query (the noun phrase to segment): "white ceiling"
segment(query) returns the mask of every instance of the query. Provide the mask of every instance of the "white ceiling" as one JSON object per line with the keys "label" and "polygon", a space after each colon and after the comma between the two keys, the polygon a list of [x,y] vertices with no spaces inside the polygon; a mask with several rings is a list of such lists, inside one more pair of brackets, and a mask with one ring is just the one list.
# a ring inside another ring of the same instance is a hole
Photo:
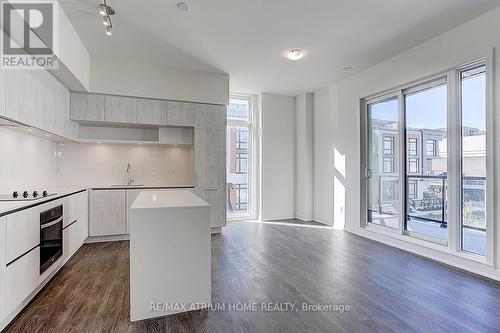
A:
{"label": "white ceiling", "polygon": [[[65,11],[91,54],[97,56],[106,55],[114,57],[138,57],[158,64],[204,71],[230,73],[231,91],[256,93],[265,92],[293,95],[318,89],[392,56],[463,23],[500,5],[500,0],[245,0],[182,0],[190,4],[191,10],[185,13],[177,9],[175,0],[108,0],[108,4],[115,8],[117,13],[113,20],[115,28],[112,38],[104,36],[104,30],[96,9],[98,0],[60,0]],[[285,59],[282,54],[285,50],[296,47],[307,50],[306,58],[296,62]],[[341,70],[348,65],[355,69],[347,74]]]}

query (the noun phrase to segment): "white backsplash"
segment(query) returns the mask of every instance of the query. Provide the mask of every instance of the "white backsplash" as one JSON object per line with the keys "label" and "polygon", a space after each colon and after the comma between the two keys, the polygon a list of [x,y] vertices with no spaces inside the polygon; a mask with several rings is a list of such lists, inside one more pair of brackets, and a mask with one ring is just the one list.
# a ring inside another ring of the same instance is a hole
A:
{"label": "white backsplash", "polygon": [[10,129],[0,128],[0,193],[5,194],[17,190],[30,190],[58,185],[56,153],[56,145],[50,141],[33,135]]}
{"label": "white backsplash", "polygon": [[39,137],[24,132],[8,129],[0,128],[0,193],[7,193],[17,190],[31,190],[63,185],[104,186],[126,183],[127,179],[125,174],[127,163],[131,163],[131,174],[135,177],[135,184],[156,185],[192,185],[194,181],[194,156],[192,147],[182,146],[117,145],[105,144],[79,144],[75,143],[60,145]]}
{"label": "white backsplash", "polygon": [[117,184],[123,184],[127,182],[126,171],[127,163],[131,164],[131,173],[135,180],[134,184],[157,185],[192,185],[194,181],[194,160],[192,147],[180,146],[132,145],[98,144],[67,144],[58,146],[57,171],[63,184],[102,186]]}

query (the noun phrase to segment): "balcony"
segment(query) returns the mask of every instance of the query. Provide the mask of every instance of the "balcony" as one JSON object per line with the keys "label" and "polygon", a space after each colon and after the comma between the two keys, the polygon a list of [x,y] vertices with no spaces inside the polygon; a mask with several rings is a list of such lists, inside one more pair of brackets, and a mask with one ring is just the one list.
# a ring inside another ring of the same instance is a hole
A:
{"label": "balcony", "polygon": [[[448,221],[447,208],[448,204],[447,191],[447,179],[445,175],[436,176],[410,175],[407,179],[407,208],[405,226],[406,230],[435,239],[448,241]],[[463,177],[463,193],[462,214],[463,218],[462,229],[462,249],[469,252],[485,255],[486,251],[486,212],[485,199],[486,177]],[[379,179],[373,179],[378,185],[379,191],[376,210],[373,206],[369,211],[369,221],[378,224],[397,229],[399,228],[399,201],[397,196],[391,200],[382,192],[382,182],[387,181],[387,177],[376,177]]]}

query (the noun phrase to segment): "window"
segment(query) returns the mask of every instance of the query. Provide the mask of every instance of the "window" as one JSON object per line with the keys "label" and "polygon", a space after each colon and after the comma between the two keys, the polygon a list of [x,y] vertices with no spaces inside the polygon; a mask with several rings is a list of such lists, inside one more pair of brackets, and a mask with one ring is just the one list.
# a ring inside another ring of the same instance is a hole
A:
{"label": "window", "polygon": [[410,180],[408,183],[408,197],[411,199],[417,199],[418,197],[418,181],[416,180]]}
{"label": "window", "polygon": [[[363,152],[362,160],[366,169],[366,180],[362,182],[363,192],[362,202],[366,205],[364,226],[379,225],[392,227],[405,236],[414,237],[441,245],[447,253],[464,252],[474,254],[476,258],[490,264],[495,263],[494,250],[497,245],[491,242],[496,238],[492,235],[494,194],[491,187],[494,161],[493,148],[487,144],[493,141],[491,127],[493,123],[492,95],[486,92],[492,92],[489,63],[493,63],[490,55],[487,63],[483,60],[454,68],[431,79],[427,78],[418,83],[409,84],[364,101],[365,108],[361,116]],[[398,161],[401,154],[405,168],[400,170]],[[405,200],[404,205],[400,205],[400,200]]]}
{"label": "window", "polygon": [[386,173],[393,173],[394,171],[394,158],[388,157],[390,158],[384,158],[383,161],[383,172]]}
{"label": "window", "polygon": [[417,156],[418,150],[418,140],[415,138],[409,138],[408,141],[408,154],[411,156]]}
{"label": "window", "polygon": [[384,155],[394,155],[394,146],[395,148],[394,141],[394,137],[389,137],[385,136],[384,139]]}
{"label": "window", "polygon": [[226,152],[227,156],[227,202],[226,206],[229,219],[236,218],[246,218],[256,216],[256,206],[252,203],[257,202],[256,196],[258,191],[255,190],[256,184],[254,175],[258,166],[255,160],[255,149],[257,142],[255,133],[257,128],[256,121],[255,97],[247,95],[240,95],[236,96],[231,96],[227,114],[227,148]]}
{"label": "window", "polygon": [[429,156],[433,157],[437,156],[437,142],[436,140],[428,139],[427,142],[427,156]]}
{"label": "window", "polygon": [[461,84],[462,135],[461,140],[462,209],[461,217],[461,249],[468,252],[472,252],[484,256],[486,255],[486,189],[487,185],[486,178],[487,174],[486,161],[486,72],[485,65],[469,68],[460,72]]}
{"label": "window", "polygon": [[417,158],[409,158],[408,161],[408,172],[411,173],[419,173],[419,159]]}
{"label": "window", "polygon": [[238,174],[247,174],[248,172],[248,155],[247,153],[237,152],[235,156],[236,164],[235,173]]}

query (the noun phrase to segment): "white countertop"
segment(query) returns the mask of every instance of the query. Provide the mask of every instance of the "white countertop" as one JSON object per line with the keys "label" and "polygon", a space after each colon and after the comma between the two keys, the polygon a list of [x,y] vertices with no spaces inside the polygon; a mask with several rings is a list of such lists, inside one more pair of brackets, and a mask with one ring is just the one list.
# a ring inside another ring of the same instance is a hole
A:
{"label": "white countertop", "polygon": [[168,191],[142,191],[132,205],[130,209],[144,209],[167,208],[204,207],[210,205],[190,191],[184,190],[172,190]]}
{"label": "white countertop", "polygon": [[49,201],[75,193],[85,190],[87,190],[87,188],[83,186],[60,186],[56,187],[43,188],[51,193],[56,193],[58,194],[35,200],[23,201],[4,201],[0,202],[0,216],[6,215],[10,213],[43,203]]}

